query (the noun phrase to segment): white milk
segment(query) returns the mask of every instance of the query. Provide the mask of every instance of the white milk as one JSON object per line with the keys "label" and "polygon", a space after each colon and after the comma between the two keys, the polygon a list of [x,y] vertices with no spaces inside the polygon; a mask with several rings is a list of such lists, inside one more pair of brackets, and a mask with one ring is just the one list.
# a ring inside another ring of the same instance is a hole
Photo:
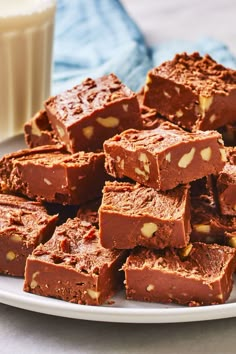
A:
{"label": "white milk", "polygon": [[14,135],[22,132],[24,123],[31,118],[33,114],[43,106],[43,102],[50,94],[52,55],[52,50],[54,23],[54,19],[56,4],[56,0],[0,0],[0,141]]}

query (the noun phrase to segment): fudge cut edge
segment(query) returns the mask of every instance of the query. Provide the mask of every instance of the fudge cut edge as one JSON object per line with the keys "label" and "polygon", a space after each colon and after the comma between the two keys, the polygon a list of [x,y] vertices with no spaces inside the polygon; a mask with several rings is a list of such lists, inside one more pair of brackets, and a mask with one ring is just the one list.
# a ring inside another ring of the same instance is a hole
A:
{"label": "fudge cut edge", "polygon": [[126,291],[127,299],[140,301],[169,303],[174,302],[180,304],[193,306],[219,304],[223,303],[229,298],[233,284],[233,275],[235,268],[235,256],[236,250],[227,246],[212,245],[208,245],[201,243],[189,244],[180,254],[177,250],[171,249],[167,249],[163,252],[144,249],[135,249],[128,258],[123,268],[125,272],[126,284]]}
{"label": "fudge cut edge", "polygon": [[123,280],[123,275],[120,269],[126,258],[126,252],[116,250],[112,251],[102,248],[100,244],[96,228],[89,223],[76,218],[70,219],[64,224],[57,228],[52,238],[46,244],[38,246],[33,253],[27,260],[25,276],[24,291],[43,296],[56,298],[78,304],[95,305],[100,305],[109,299],[115,292],[121,288]]}
{"label": "fudge cut edge", "polygon": [[152,187],[159,190],[166,190],[171,189],[180,184],[185,184],[192,181],[212,173],[218,173],[223,167],[226,161],[226,157],[222,139],[218,132],[212,131],[189,133],[176,129],[169,129],[165,125],[149,131],[145,130],[138,131],[133,129],[129,129],[104,142],[105,162],[105,166],[108,173],[115,177],[121,178],[125,176],[141,184]]}
{"label": "fudge cut edge", "polygon": [[[48,146],[31,149],[25,149],[12,154],[6,155],[0,160],[0,166],[1,186],[2,190],[20,193],[30,198],[63,204],[79,204],[100,196],[107,175],[104,166],[104,153],[80,152],[71,155],[67,153],[62,148]],[[94,183],[94,173],[97,173],[97,179]],[[88,192],[88,186],[90,187]]]}
{"label": "fudge cut edge", "polygon": [[93,80],[89,78],[85,80],[80,84],[65,92],[54,97],[50,97],[45,103],[45,107],[50,121],[59,138],[67,147],[68,151],[73,153],[80,150],[91,151],[102,148],[103,142],[110,137],[122,131],[131,127],[138,129],[142,128],[141,114],[136,94],[123,84],[114,74],[112,74]]}
{"label": "fudge cut edge", "polygon": [[232,215],[236,216],[236,147],[229,147],[225,149],[228,159],[228,161],[225,165],[222,171],[216,176],[215,187],[215,198],[218,203],[220,208],[221,214],[226,215]]}
{"label": "fudge cut edge", "polygon": [[138,245],[154,248],[174,247],[179,248],[186,246],[189,241],[189,234],[191,229],[190,220],[189,190],[188,186],[180,186],[173,190],[166,192],[159,192],[151,188],[144,187],[138,184],[123,183],[114,181],[116,182],[106,182],[103,192],[103,198],[102,203],[99,209],[99,234],[102,246],[109,249],[131,249]]}
{"label": "fudge cut edge", "polygon": [[25,141],[29,148],[33,148],[38,146],[49,145],[55,145],[59,144],[59,142],[55,135],[55,133],[52,129],[48,119],[47,114],[45,110],[40,110],[27,122],[25,123],[24,128],[24,133]]}
{"label": "fudge cut edge", "polygon": [[191,131],[199,130],[210,130],[218,128],[224,125],[235,121],[236,110],[234,104],[236,97],[236,71],[231,69],[226,68],[216,62],[208,55],[201,57],[197,52],[190,55],[183,53],[176,55],[172,61],[165,62],[158,67],[151,70],[148,74],[145,89],[144,104],[155,109],[164,116],[175,123]]}
{"label": "fudge cut edge", "polygon": [[55,229],[57,220],[57,215],[49,216],[47,213],[45,208],[38,202],[33,202],[23,198],[15,196],[0,194],[0,216],[1,220],[0,241],[0,273],[15,276],[23,277],[27,257],[29,256],[38,244],[46,242],[52,235]]}

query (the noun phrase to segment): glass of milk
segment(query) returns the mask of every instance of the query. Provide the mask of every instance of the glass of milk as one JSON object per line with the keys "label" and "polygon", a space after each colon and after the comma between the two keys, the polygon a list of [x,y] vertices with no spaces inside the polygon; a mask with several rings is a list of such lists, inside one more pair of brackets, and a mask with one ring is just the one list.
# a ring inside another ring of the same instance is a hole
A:
{"label": "glass of milk", "polygon": [[41,108],[45,99],[50,95],[51,78],[54,23],[56,4],[56,0],[0,0],[0,142],[9,137],[13,136],[22,132],[24,123],[31,118],[33,114]]}

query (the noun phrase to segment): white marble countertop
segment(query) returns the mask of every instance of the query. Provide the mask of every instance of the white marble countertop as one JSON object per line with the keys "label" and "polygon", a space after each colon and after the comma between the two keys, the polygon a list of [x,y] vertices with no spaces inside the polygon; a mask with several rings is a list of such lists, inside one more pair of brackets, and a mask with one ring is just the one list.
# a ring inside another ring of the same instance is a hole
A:
{"label": "white marble countertop", "polygon": [[[35,354],[42,353],[46,354],[63,353],[100,353],[104,354],[129,353],[159,353],[163,354],[178,353],[184,354],[207,353],[221,354],[235,353],[236,343],[235,329],[236,325],[236,318],[192,323],[162,324],[124,324],[82,321],[39,314],[0,304],[0,353]],[[189,1],[185,0],[166,1],[144,0],[123,0],[133,18],[135,19],[150,43],[172,39],[194,39],[204,36],[211,36],[227,43],[232,51],[236,54],[236,29],[235,24],[236,2],[232,0],[207,0],[203,2],[196,0]]]}

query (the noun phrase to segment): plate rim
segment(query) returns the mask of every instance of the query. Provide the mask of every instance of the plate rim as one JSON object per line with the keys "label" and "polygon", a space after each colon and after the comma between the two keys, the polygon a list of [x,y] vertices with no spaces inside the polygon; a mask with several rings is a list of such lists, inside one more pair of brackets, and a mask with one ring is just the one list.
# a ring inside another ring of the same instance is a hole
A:
{"label": "plate rim", "polygon": [[[56,316],[76,319],[106,322],[131,323],[167,323],[190,322],[195,322],[209,320],[213,320],[225,318],[236,317],[236,302],[206,306],[190,307],[186,306],[170,307],[166,303],[166,307],[148,308],[141,307],[141,308],[112,307],[108,305],[97,306],[74,304],[53,298],[49,298],[25,292],[20,288],[15,287],[21,293],[12,292],[8,289],[4,289],[4,286],[0,286],[0,303],[27,310],[39,313]],[[13,278],[7,277],[8,281],[21,280],[23,286],[23,279]],[[3,275],[0,277],[6,277]]]}
{"label": "plate rim", "polygon": [[[193,322],[226,318],[236,317],[236,302],[229,302],[224,304],[216,305],[193,307],[182,306],[176,307],[168,307],[168,304],[158,308],[144,308],[146,303],[142,303],[144,307],[138,308],[137,307],[131,308],[124,307],[94,306],[75,304],[68,303],[58,299],[48,298],[24,292],[23,293],[22,286],[14,292],[4,289],[4,285],[0,283],[0,303],[18,308],[44,314],[84,320],[107,322],[130,323],[166,323],[189,322]],[[19,149],[23,148],[24,136],[25,135],[21,134],[0,142],[0,147],[11,149],[11,145]],[[7,277],[10,282],[13,282],[21,278]],[[0,275],[0,279],[6,275]]]}

